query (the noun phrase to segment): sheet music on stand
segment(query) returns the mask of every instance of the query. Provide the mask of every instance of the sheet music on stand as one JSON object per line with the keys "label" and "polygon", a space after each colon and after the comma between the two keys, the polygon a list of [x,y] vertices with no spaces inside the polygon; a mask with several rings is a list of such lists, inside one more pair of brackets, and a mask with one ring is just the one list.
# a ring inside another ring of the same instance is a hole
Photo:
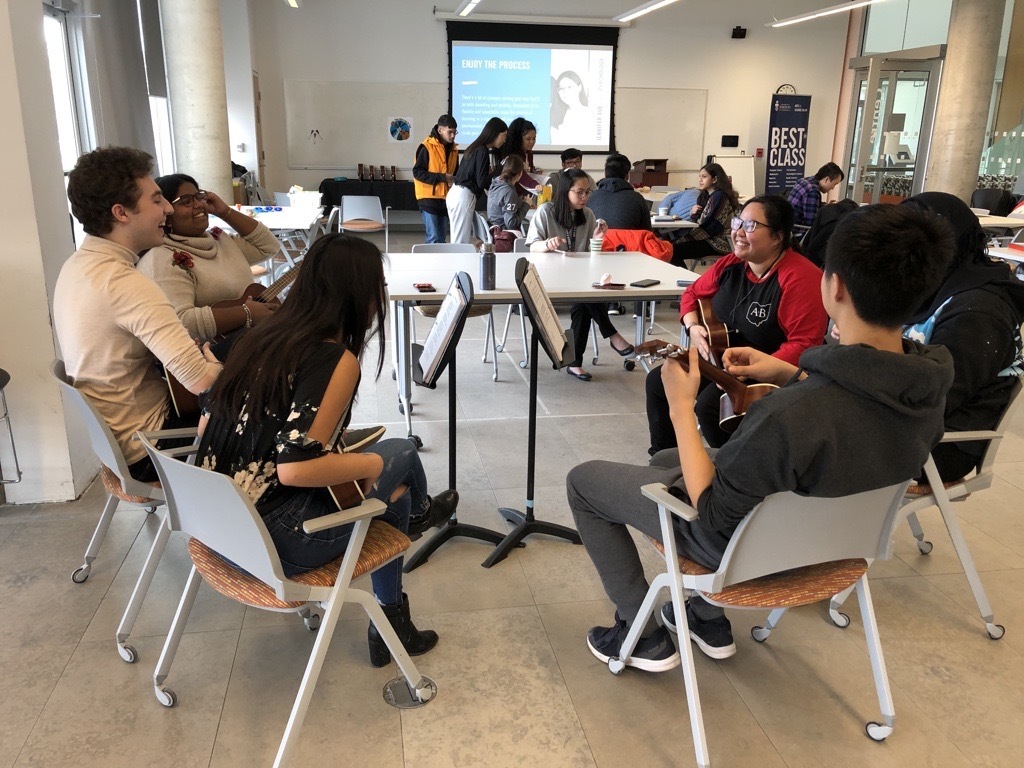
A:
{"label": "sheet music on stand", "polygon": [[516,266],[516,280],[536,329],[540,335],[540,339],[555,367],[562,367],[565,361],[564,354],[566,349],[567,337],[535,265],[523,257],[518,260]]}
{"label": "sheet music on stand", "polygon": [[434,382],[442,372],[446,357],[445,353],[451,345],[453,338],[461,327],[472,299],[472,288],[467,273],[459,273],[453,279],[439,310],[435,320],[424,342],[418,360],[423,382]]}

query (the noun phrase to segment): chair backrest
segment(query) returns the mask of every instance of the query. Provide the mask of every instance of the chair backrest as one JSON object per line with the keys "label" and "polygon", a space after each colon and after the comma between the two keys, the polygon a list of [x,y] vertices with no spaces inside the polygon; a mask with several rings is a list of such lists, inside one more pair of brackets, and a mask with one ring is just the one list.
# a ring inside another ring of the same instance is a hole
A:
{"label": "chair backrest", "polygon": [[141,433],[140,439],[156,468],[166,498],[168,511],[167,519],[171,530],[180,531],[199,540],[208,547],[273,588],[280,600],[294,599],[294,591],[290,591],[274,544],[260,516],[244,492],[229,476],[188,464],[163,454]]}
{"label": "chair backrest", "polygon": [[1013,202],[1011,193],[1005,190],[989,188],[985,189],[977,189],[972,193],[970,207],[989,210],[992,216],[1006,216],[1012,209]]}
{"label": "chair backrest", "polygon": [[274,192],[274,205],[281,207],[287,207],[291,206],[291,198],[288,192]]}
{"label": "chair backrest", "polygon": [[117,475],[125,492],[130,494],[159,499],[164,498],[160,489],[134,480],[129,473],[124,456],[104,418],[84,394],[75,388],[73,381],[67,374],[64,360],[56,359],[51,363],[50,372],[62,392],[64,402],[79,416],[85,425],[90,441],[91,446],[99,461]]}
{"label": "chair backrest", "polygon": [[474,213],[473,228],[473,236],[485,243],[493,243],[490,226],[485,216],[478,211]]}
{"label": "chair backrest", "polygon": [[516,238],[514,242],[514,247],[512,251],[518,253],[529,252],[529,246],[527,245],[526,238]]}
{"label": "chair backrest", "polygon": [[988,441],[983,453],[978,472],[979,475],[991,473],[1000,444],[1009,427],[1024,404],[1024,397],[1020,397],[1024,386],[1019,376],[1012,389],[1010,398],[996,426],[993,431],[999,436]]}
{"label": "chair backrest", "polygon": [[473,244],[465,243],[420,243],[411,245],[411,253],[476,253],[477,249]]}
{"label": "chair backrest", "polygon": [[380,200],[377,196],[361,196],[343,195],[340,204],[341,211],[340,216],[342,222],[357,220],[365,220],[384,224],[385,220]]}
{"label": "chair backrest", "polygon": [[717,591],[727,586],[782,571],[815,564],[850,558],[885,559],[891,557],[892,532],[900,519],[899,510],[908,482],[838,498],[805,497],[792,492],[774,494],[766,498],[745,517],[732,536],[719,569],[713,579],[713,589]]}

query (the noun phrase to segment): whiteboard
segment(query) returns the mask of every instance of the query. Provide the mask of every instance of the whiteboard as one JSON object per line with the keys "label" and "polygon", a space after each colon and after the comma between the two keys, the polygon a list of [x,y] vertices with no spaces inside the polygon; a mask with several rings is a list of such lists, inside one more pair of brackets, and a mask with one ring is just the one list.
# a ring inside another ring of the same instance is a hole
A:
{"label": "whiteboard", "polygon": [[755,196],[759,187],[756,182],[755,163],[755,157],[750,155],[714,155],[714,162],[720,164],[732,181],[733,188],[739,196],[744,197]]}
{"label": "whiteboard", "polygon": [[[406,169],[412,168],[416,148],[430,132],[438,117],[446,112],[448,100],[447,85],[434,83],[370,83],[331,81],[285,80],[283,84],[289,169],[355,169],[358,164],[394,166]],[[390,121],[398,116],[411,122],[411,134],[407,141],[394,141],[389,130]]]}
{"label": "whiteboard", "polygon": [[617,150],[632,160],[668,158],[668,171],[694,171],[704,165],[704,140],[707,91],[702,89],[641,88],[617,88],[615,95],[615,140]]}

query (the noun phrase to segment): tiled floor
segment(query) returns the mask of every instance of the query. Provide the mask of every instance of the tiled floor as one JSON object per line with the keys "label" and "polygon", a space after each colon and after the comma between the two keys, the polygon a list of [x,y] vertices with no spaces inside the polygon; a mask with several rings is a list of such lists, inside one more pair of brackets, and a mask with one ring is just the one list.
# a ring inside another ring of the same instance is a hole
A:
{"label": "tiled floor", "polygon": [[[102,489],[95,485],[77,503],[0,508],[0,766],[269,766],[314,638],[297,619],[243,609],[204,588],[168,682],[178,694],[178,707],[165,710],[152,697],[151,673],[188,568],[183,541],[173,537],[132,638],[142,658],[129,666],[114,651],[114,628],[155,533],[156,519],[129,507],[119,510],[89,581],[79,586],[70,581],[102,506]],[[610,619],[612,611],[583,548],[536,536],[492,570],[479,566],[490,548],[467,539],[450,542],[405,581],[417,622],[440,632],[440,644],[417,662],[438,683],[438,698],[426,707],[402,713],[382,701],[381,685],[396,674],[394,665],[377,671],[367,663],[364,620],[351,608],[343,615],[308,714],[295,766],[686,766],[694,763],[682,681],[678,671],[657,676],[629,670],[616,678],[586,650],[587,628]],[[873,565],[872,585],[897,711],[897,730],[883,745],[868,740],[862,726],[879,715],[859,617],[846,632],[832,627],[820,606],[792,611],[764,646],[748,638],[761,613],[732,612],[739,653],[725,662],[696,659],[713,765],[727,766],[1015,766],[1024,752],[1024,606],[1024,423],[1018,423],[1004,448],[996,486],[959,506],[962,524],[1006,637],[998,643],[987,638],[942,523],[933,509],[921,517],[935,550],[921,557],[907,531],[900,531],[894,560]],[[642,372],[626,372],[604,347],[594,382],[585,385],[545,366],[540,371],[537,513],[541,518],[570,523],[563,484],[567,469],[589,458],[646,461]],[[472,321],[459,352],[459,461],[460,519],[504,531],[496,506],[521,507],[525,496],[526,372],[518,368],[518,344],[501,356],[498,383],[478,358],[483,322]],[[416,390],[415,430],[425,441],[422,457],[434,488],[447,485],[447,384],[434,391]],[[404,436],[389,373],[375,383],[367,372],[355,416],[357,423],[387,423],[390,436]],[[653,574],[658,566],[651,550],[641,548]],[[671,330],[671,312],[658,314]]]}

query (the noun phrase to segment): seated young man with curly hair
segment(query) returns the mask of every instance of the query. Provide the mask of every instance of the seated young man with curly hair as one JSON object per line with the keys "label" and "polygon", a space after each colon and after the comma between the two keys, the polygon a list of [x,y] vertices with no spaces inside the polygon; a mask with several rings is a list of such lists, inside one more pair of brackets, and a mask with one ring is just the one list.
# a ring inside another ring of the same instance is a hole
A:
{"label": "seated young man with curly hair", "polygon": [[[575,467],[567,477],[568,498],[581,538],[617,611],[613,627],[592,627],[586,640],[592,653],[604,662],[616,656],[649,588],[628,525],[660,540],[661,534],[656,504],[639,493],[641,485],[661,482],[699,511],[695,522],[674,521],[681,554],[708,568],[716,570],[737,524],[766,496],[787,490],[814,497],[837,497],[888,486],[914,477],[943,433],[943,404],[953,376],[952,360],[945,348],[924,346],[901,338],[902,325],[939,284],[953,253],[950,228],[930,212],[905,206],[870,206],[843,218],[829,244],[820,287],[827,313],[843,327],[842,344],[806,349],[797,366],[748,347],[731,348],[724,356],[728,372],[780,385],[781,389],[753,405],[732,438],[711,459],[704,448],[693,412],[700,379],[696,346],[689,350],[689,373],[675,360],[665,361],[663,377],[679,448],[658,452],[648,467],[593,461]],[[723,659],[736,653],[730,625],[722,609],[692,595],[686,607],[690,637],[710,658]],[[652,617],[629,663],[642,670],[663,672],[679,665],[679,654],[669,635]],[[675,619],[670,602],[662,610],[663,623],[673,629]]]}
{"label": "seated young man with curly hair", "polygon": [[145,483],[158,479],[142,445],[134,438],[136,432],[185,425],[170,413],[169,392],[155,365],[158,359],[189,391],[198,394],[210,388],[222,368],[207,347],[199,351],[160,287],[136,270],[140,252],[162,245],[166,218],[173,210],[152,177],[152,156],[138,149],[108,146],[82,155],[68,178],[68,194],[74,214],[88,235],[61,269],[54,292],[54,324],[68,374],[104,417],[125,457],[132,477]]}

